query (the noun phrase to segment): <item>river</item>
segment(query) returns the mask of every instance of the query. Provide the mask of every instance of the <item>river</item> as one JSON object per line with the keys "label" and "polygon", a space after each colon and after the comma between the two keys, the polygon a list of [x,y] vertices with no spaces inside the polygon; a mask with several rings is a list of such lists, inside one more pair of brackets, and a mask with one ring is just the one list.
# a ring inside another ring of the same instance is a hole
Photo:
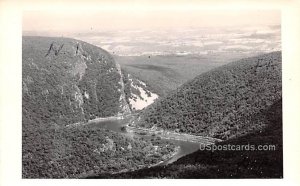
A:
{"label": "river", "polygon": [[[129,119],[118,120],[116,119],[114,120],[103,121],[91,122],[89,123],[89,127],[103,128],[126,135],[130,137],[137,136],[137,137],[150,138],[148,139],[155,138],[151,135],[140,135],[135,133],[127,132],[123,130],[122,131],[122,126],[126,126],[128,124],[129,120]],[[180,158],[186,155],[194,152],[198,150],[199,150],[199,143],[170,139],[166,139],[162,138],[161,140],[169,142],[172,142],[178,146],[179,146],[179,149],[176,154],[169,159],[163,162],[161,162],[156,165],[166,165],[170,163],[172,163],[176,161]]]}

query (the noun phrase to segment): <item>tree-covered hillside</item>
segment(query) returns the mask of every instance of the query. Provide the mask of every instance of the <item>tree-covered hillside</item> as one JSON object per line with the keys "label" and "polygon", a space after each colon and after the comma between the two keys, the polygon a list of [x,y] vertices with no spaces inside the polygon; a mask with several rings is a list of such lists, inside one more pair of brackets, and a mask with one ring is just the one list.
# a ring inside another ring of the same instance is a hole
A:
{"label": "tree-covered hillside", "polygon": [[175,149],[174,145],[158,141],[145,141],[137,139],[132,139],[116,133],[97,128],[90,128],[87,126],[81,127],[55,129],[40,129],[33,131],[29,131],[23,134],[23,143],[22,172],[23,178],[79,178],[94,175],[101,173],[113,173],[121,171],[125,171],[134,170],[158,163],[168,157]]}
{"label": "tree-covered hillside", "polygon": [[214,137],[224,139],[232,138],[244,135],[251,131],[260,130],[266,126],[262,118],[256,115],[264,110],[280,99],[282,95],[281,74],[281,52],[274,52],[268,54],[244,59],[222,66],[203,74],[188,82],[164,98],[145,109],[140,115],[139,121],[137,122],[140,126],[149,128],[155,125],[159,128],[179,131],[177,132],[189,133]]}
{"label": "tree-covered hillside", "polygon": [[23,37],[22,64],[22,79],[23,117],[38,123],[57,125],[64,125],[72,123],[96,118],[115,115],[123,110],[120,108],[119,99],[121,94],[120,89],[120,74],[113,59],[110,54],[100,48],[81,41],[65,38],[37,37]]}

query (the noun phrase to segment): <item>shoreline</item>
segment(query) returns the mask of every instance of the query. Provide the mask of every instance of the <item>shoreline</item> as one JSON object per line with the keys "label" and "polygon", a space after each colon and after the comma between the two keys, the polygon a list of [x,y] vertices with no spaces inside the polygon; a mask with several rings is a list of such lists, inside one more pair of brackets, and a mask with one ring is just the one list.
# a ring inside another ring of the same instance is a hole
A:
{"label": "shoreline", "polygon": [[[213,144],[217,142],[221,142],[223,140],[219,139],[210,137],[206,137],[193,135],[182,133],[178,133],[170,131],[162,130],[155,130],[137,127],[130,126],[126,125],[126,131],[128,132],[137,133],[137,134],[142,135],[154,135],[161,138],[169,140],[175,140],[188,142],[197,143],[201,143],[205,142],[207,144]],[[142,133],[143,134],[140,134],[138,133]]]}
{"label": "shoreline", "polygon": [[118,115],[116,116],[100,117],[95,118],[87,121],[85,122],[79,122],[66,125],[65,127],[70,127],[83,126],[98,122],[110,121],[121,120],[125,119],[125,118],[129,116],[127,115],[122,115],[118,116]]}

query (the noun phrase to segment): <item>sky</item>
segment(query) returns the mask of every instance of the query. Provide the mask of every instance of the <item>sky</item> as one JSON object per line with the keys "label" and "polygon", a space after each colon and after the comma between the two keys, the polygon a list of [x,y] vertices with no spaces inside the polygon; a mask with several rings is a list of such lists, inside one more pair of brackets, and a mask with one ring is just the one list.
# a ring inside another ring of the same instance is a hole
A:
{"label": "sky", "polygon": [[77,8],[73,9],[67,8],[35,10],[29,10],[23,11],[23,31],[48,31],[71,32],[82,32],[108,30],[137,29],[156,29],[175,28],[198,27],[248,26],[271,25],[280,25],[280,11],[272,10],[259,10],[219,9],[201,9],[190,7],[183,7],[177,6],[176,8],[172,7],[152,7],[140,5],[138,6],[119,6],[112,4],[111,6],[91,8]]}

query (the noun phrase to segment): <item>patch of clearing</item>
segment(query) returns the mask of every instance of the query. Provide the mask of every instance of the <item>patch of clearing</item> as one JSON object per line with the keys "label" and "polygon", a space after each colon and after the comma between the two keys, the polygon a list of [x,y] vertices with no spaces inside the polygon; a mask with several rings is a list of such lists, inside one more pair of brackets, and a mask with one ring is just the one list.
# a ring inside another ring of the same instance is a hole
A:
{"label": "patch of clearing", "polygon": [[[131,98],[130,96],[129,101],[131,105],[132,109],[139,110],[141,110],[154,102],[154,100],[158,98],[158,95],[154,93],[151,92],[150,94],[148,93],[141,87],[137,84],[134,84],[132,80],[133,79],[128,79],[131,81],[131,85],[132,87],[140,92],[140,95],[136,95],[132,93],[131,94]],[[141,84],[145,86],[146,84],[143,82],[138,80],[140,84]]]}

